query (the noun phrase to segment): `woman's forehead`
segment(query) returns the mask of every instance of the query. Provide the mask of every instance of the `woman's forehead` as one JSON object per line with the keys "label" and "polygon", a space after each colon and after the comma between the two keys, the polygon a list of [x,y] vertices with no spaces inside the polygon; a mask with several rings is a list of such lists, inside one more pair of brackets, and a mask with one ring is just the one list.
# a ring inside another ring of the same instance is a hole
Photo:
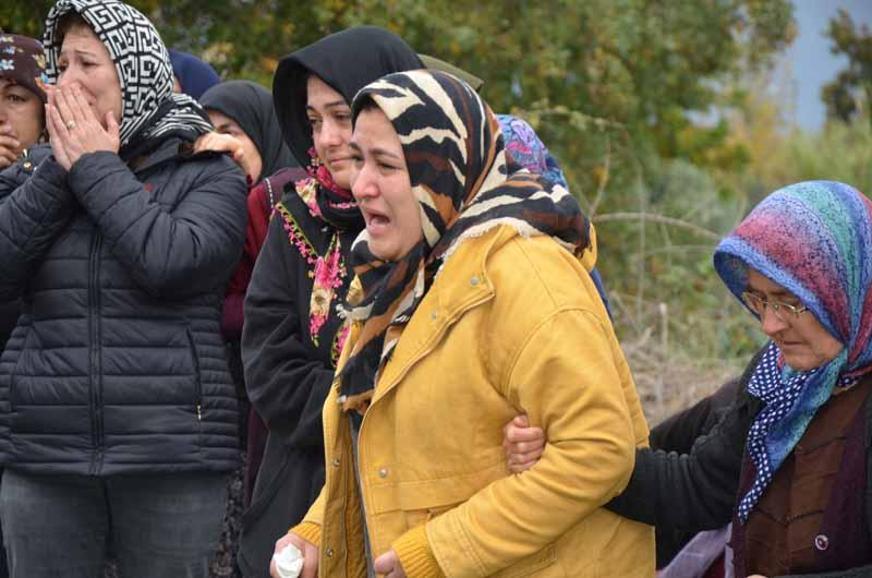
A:
{"label": "woman's forehead", "polygon": [[352,144],[359,148],[364,146],[394,153],[403,149],[395,129],[385,113],[379,107],[373,106],[362,109],[357,118],[352,137]]}
{"label": "woman's forehead", "polygon": [[747,284],[748,288],[761,293],[776,295],[792,295],[791,292],[779,284],[773,281],[755,269],[749,267],[747,274]]}

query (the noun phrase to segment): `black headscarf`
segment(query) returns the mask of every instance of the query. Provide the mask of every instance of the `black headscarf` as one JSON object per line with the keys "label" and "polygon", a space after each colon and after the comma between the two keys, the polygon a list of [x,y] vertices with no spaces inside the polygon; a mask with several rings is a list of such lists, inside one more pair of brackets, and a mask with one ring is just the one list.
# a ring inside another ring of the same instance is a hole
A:
{"label": "black headscarf", "polygon": [[310,127],[306,112],[308,75],[314,74],[343,96],[349,105],[358,91],[374,80],[391,73],[424,68],[423,64],[413,49],[402,39],[389,31],[373,26],[361,26],[351,28],[328,36],[289,55],[280,62],[274,77],[273,94],[277,114],[284,137],[293,154],[302,167],[310,163],[308,152],[313,145]]}
{"label": "black headscarf", "polygon": [[256,146],[262,160],[262,169],[258,180],[268,177],[280,169],[298,166],[284,141],[278,123],[273,105],[272,95],[262,86],[251,81],[235,80],[221,83],[207,90],[200,98],[200,104],[206,109],[221,113],[235,121]]}

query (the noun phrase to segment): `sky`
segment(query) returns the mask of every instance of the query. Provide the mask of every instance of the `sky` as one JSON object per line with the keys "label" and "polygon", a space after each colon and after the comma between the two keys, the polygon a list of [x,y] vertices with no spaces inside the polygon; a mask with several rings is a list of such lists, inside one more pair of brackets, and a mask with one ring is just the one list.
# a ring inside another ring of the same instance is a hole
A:
{"label": "sky", "polygon": [[825,119],[825,107],[820,98],[821,88],[836,77],[839,71],[846,67],[847,59],[830,53],[830,40],[824,36],[830,20],[841,7],[848,11],[856,24],[865,23],[872,28],[872,0],[793,0],[798,28],[797,37],[784,56],[785,72],[789,81],[789,88],[785,96],[789,110],[788,117],[804,129],[816,131],[823,126]]}

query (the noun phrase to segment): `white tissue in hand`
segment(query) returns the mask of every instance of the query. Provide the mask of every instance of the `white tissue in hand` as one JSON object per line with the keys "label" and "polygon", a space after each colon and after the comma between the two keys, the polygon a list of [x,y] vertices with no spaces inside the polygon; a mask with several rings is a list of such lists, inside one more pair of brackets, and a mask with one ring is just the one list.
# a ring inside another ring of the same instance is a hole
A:
{"label": "white tissue in hand", "polygon": [[302,571],[304,560],[303,554],[297,547],[292,544],[288,544],[280,551],[273,556],[279,576],[282,578],[298,578]]}

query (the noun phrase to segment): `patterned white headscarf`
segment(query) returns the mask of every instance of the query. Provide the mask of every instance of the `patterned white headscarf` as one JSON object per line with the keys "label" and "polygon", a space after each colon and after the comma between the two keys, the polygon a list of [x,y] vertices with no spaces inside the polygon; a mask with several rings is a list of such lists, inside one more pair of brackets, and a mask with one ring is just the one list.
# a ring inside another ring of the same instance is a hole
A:
{"label": "patterned white headscarf", "polygon": [[171,134],[177,134],[192,140],[212,129],[207,116],[196,101],[186,95],[173,94],[173,77],[168,52],[156,29],[144,15],[134,8],[117,0],[58,0],[47,16],[43,41],[46,53],[46,73],[51,83],[56,83],[58,76],[57,62],[61,47],[57,27],[63,16],[71,12],[78,13],[89,25],[108,50],[116,68],[122,91],[122,117],[120,125],[120,141],[123,148],[134,140],[133,144]]}

